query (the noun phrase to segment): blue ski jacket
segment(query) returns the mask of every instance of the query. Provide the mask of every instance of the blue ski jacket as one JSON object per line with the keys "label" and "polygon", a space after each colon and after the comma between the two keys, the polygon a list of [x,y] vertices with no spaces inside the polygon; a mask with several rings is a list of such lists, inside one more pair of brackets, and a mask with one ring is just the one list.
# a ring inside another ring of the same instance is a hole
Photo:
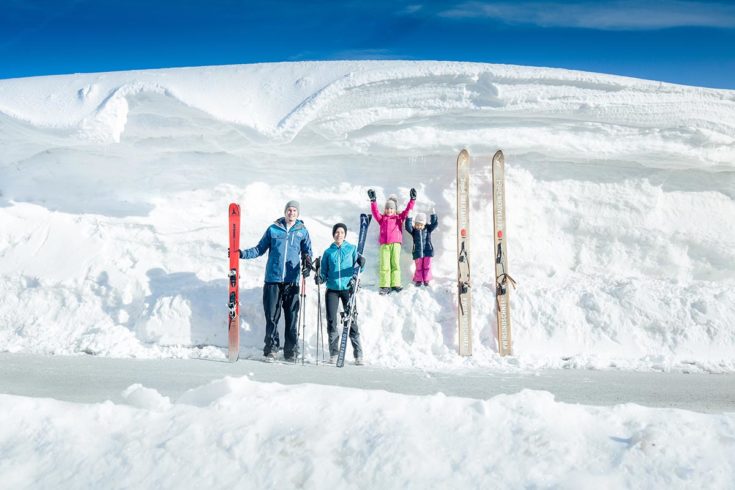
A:
{"label": "blue ski jacket", "polygon": [[421,231],[413,226],[413,218],[408,218],[405,224],[405,228],[408,233],[410,233],[413,239],[413,248],[412,255],[414,260],[424,257],[433,257],[434,253],[433,245],[431,241],[431,234],[438,225],[438,219],[436,214],[431,214],[430,221]]}
{"label": "blue ski jacket", "polygon": [[287,230],[285,218],[280,218],[270,225],[257,245],[241,251],[240,256],[244,259],[254,259],[269,251],[265,277],[265,283],[298,283],[301,272],[301,257],[303,253],[312,258],[312,252],[310,236],[302,221],[298,219],[291,228]]}
{"label": "blue ski jacket", "polygon": [[356,272],[358,254],[356,246],[345,241],[338,247],[335,242],[322,254],[320,269],[320,276],[326,283],[327,289],[336,290],[345,290],[349,289],[349,282]]}

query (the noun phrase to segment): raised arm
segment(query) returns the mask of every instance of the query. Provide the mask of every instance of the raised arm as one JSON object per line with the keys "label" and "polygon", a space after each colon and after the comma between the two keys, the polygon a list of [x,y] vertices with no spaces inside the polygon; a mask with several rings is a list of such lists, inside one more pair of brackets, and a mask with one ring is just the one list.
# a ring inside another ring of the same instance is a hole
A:
{"label": "raised arm", "polygon": [[415,203],[415,199],[410,199],[406,207],[403,212],[400,213],[399,217],[401,220],[405,220],[409,213],[414,207]]}
{"label": "raised arm", "polygon": [[374,218],[378,223],[381,223],[383,219],[383,215],[379,212],[378,207],[375,201],[371,201],[371,211]]}
{"label": "raised arm", "polygon": [[436,214],[437,213],[432,213],[430,218],[430,222],[427,227],[427,230],[430,232],[434,230],[438,225],[438,218]]}

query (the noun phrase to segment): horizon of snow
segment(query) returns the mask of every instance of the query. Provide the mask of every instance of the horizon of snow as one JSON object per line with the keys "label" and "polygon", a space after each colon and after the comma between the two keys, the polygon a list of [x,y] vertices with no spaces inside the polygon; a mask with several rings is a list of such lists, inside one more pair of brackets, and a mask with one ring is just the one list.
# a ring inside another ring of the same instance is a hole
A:
{"label": "horizon of snow", "polygon": [[[0,294],[0,348],[6,351],[152,358],[191,357],[223,358],[226,341],[226,212],[229,201],[243,204],[242,247],[253,246],[290,199],[299,199],[318,256],[329,244],[332,223],[344,221],[354,242],[358,215],[368,210],[367,188],[376,188],[380,202],[393,193],[405,204],[411,186],[419,189],[418,212],[436,209],[441,224],[435,234],[434,285],[384,297],[377,295],[377,229],[372,225],[367,246],[368,265],[359,302],[361,328],[367,362],[385,367],[527,369],[558,367],[735,371],[735,92],[683,86],[564,70],[470,63],[381,61],[285,63],[71,75],[0,81]],[[489,157],[500,147],[505,153],[507,166],[509,270],[520,286],[510,294],[515,357],[499,358],[496,350]],[[454,161],[463,147],[472,155],[473,357],[457,357],[455,289],[456,219]],[[241,350],[244,357],[260,356],[264,326],[261,295],[265,258],[241,262]],[[307,295],[306,356],[313,361],[316,344],[316,288],[310,280]],[[405,238],[402,257],[403,281],[411,278],[411,239]]]}

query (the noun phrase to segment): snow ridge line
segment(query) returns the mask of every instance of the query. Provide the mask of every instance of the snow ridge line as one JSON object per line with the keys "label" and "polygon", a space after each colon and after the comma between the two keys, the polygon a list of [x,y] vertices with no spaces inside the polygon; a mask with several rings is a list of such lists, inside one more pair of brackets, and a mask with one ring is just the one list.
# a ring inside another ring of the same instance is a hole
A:
{"label": "snow ridge line", "polygon": [[[40,127],[69,128],[79,126],[81,135],[93,141],[119,141],[127,118],[127,97],[147,92],[163,94],[174,98],[185,105],[205,112],[218,119],[239,124],[244,122],[222,115],[216,116],[216,100],[202,99],[193,103],[194,95],[204,82],[217,84],[218,80],[226,80],[224,89],[214,92],[219,96],[227,98],[244,96],[228,86],[240,79],[244,82],[258,82],[265,76],[259,72],[260,65],[245,65],[234,72],[226,67],[202,68],[200,72],[192,69],[172,69],[25,79],[0,82],[0,114]],[[612,93],[632,89],[645,93],[689,94],[724,103],[735,101],[735,93],[731,91],[690,87],[623,77],[558,69],[456,62],[318,62],[294,64],[279,64],[267,73],[272,77],[282,70],[286,78],[274,77],[288,84],[291,77],[303,76],[324,66],[333,69],[337,78],[305,97],[274,125],[272,130],[258,131],[273,137],[287,140],[294,137],[321,109],[347,91],[363,85],[412,78],[428,78],[440,76],[464,76],[473,80],[515,86],[534,84],[553,86],[567,86],[584,90],[599,90]],[[108,95],[93,108],[68,122],[39,121],[2,101],[4,95],[15,102],[34,107],[40,104],[56,106],[58,113],[67,116],[85,102],[94,98],[96,90],[105,90],[111,83],[117,85],[108,89]],[[177,73],[190,75],[177,90],[159,80],[174,80]],[[254,86],[255,91],[263,88]]]}

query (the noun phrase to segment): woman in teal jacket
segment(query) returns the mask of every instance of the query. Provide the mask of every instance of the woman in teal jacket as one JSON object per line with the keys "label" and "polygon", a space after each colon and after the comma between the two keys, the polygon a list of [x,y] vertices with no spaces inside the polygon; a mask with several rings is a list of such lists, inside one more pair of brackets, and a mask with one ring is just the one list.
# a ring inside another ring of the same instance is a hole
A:
{"label": "woman in teal jacket", "polygon": [[[330,363],[335,363],[339,352],[340,331],[338,329],[337,312],[340,300],[345,310],[354,287],[354,277],[357,272],[357,267],[364,267],[364,258],[358,255],[356,246],[346,241],[347,226],[342,223],[336,223],[333,228],[334,243],[322,254],[319,275],[315,278],[318,284],[326,283],[325,301],[327,313],[327,328],[329,340]],[[363,365],[363,359],[359,330],[356,319],[352,324],[349,335],[353,348],[354,356],[356,365]]]}

